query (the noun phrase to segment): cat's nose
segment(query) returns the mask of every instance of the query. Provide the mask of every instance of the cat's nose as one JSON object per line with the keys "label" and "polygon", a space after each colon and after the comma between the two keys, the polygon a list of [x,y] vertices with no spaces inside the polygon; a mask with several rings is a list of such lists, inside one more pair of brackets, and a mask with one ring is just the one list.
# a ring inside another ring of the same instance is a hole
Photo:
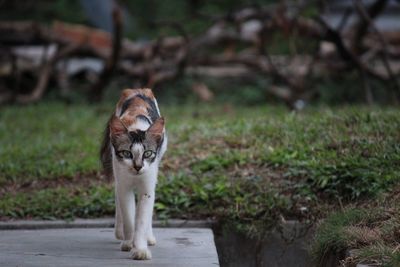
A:
{"label": "cat's nose", "polygon": [[142,166],[134,166],[134,169],[138,172],[141,170]]}

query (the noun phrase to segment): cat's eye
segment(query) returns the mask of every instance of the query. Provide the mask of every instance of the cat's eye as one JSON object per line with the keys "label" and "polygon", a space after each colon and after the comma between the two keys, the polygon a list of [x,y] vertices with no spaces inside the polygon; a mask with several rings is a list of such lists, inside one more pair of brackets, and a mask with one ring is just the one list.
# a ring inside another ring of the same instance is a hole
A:
{"label": "cat's eye", "polygon": [[124,150],[121,152],[123,157],[126,158],[132,158],[132,153],[131,152],[127,150]]}
{"label": "cat's eye", "polygon": [[145,158],[148,158],[152,156],[154,152],[150,150],[146,150],[143,154],[144,159]]}

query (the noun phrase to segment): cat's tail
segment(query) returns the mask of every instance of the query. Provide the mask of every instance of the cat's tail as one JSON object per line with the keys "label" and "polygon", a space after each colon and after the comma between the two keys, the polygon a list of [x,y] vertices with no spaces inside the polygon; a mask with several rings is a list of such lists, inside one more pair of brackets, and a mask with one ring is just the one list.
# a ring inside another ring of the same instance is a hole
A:
{"label": "cat's tail", "polygon": [[113,172],[112,161],[111,147],[110,134],[110,129],[109,124],[113,115],[112,115],[110,119],[108,121],[106,127],[104,131],[103,138],[100,150],[100,158],[104,174],[106,175],[107,179],[112,179]]}

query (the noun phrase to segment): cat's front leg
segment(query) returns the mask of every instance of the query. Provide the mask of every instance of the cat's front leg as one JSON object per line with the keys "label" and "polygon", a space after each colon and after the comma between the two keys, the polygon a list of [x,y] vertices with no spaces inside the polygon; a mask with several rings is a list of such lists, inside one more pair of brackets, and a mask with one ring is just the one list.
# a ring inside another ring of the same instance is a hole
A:
{"label": "cat's front leg", "polygon": [[117,198],[121,218],[122,220],[123,240],[121,243],[121,251],[127,251],[131,250],[133,241],[134,228],[135,212],[135,200],[133,192],[130,188],[122,184],[117,182],[116,185],[116,200]]}
{"label": "cat's front leg", "polygon": [[153,233],[152,226],[152,219],[150,219],[150,220],[147,231],[147,242],[149,246],[155,246],[156,244],[156,239]]}
{"label": "cat's front leg", "polygon": [[[135,224],[134,238],[132,252],[132,258],[139,260],[146,260],[151,259],[151,253],[148,248],[149,228],[149,224],[151,223],[154,204],[155,196],[155,185],[147,190],[139,190],[137,212]],[[155,242],[154,236],[152,236],[154,240],[154,244]]]}
{"label": "cat's front leg", "polygon": [[115,223],[114,228],[115,238],[118,240],[124,240],[123,226],[123,222],[120,205],[119,204],[117,191],[115,186]]}

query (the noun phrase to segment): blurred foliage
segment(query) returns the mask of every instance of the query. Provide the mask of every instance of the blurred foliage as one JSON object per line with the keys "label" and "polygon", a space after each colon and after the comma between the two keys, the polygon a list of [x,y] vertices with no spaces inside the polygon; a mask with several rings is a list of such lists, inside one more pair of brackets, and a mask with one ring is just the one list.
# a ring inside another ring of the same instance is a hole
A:
{"label": "blurred foliage", "polygon": [[215,1],[193,0],[185,1],[187,0],[159,1],[153,0],[149,1],[145,0],[121,0],[120,2],[128,9],[133,21],[136,26],[131,34],[132,37],[141,38],[154,38],[161,35],[175,35],[180,34],[170,27],[165,27],[165,23],[156,26],[154,22],[177,22],[181,23],[184,29],[191,35],[199,34],[210,26],[213,21],[199,17],[198,14],[205,14],[209,16],[219,16],[227,14],[229,11],[233,11],[242,7],[254,5],[264,5],[279,2],[275,0],[221,0]]}
{"label": "blurred foliage", "polygon": [[32,20],[45,23],[49,23],[58,20],[74,23],[87,23],[85,15],[81,8],[78,0],[29,0],[22,1],[0,1],[0,20],[7,20],[11,21],[16,20]]}
{"label": "blurred foliage", "polygon": [[[124,7],[130,16],[129,21],[132,25],[126,25],[131,29],[128,35],[135,38],[141,38],[145,39],[154,38],[160,35],[164,35],[178,34],[172,28],[155,27],[154,22],[166,21],[175,21],[182,22],[186,31],[190,33],[199,33],[211,24],[211,20],[195,18],[194,14],[198,13],[218,16],[245,6],[256,5],[263,5],[279,2],[275,0],[223,0],[213,1],[191,0],[190,1],[182,0],[163,1],[157,0],[119,0],[118,2]],[[89,23],[78,0],[26,0],[22,1],[0,1],[0,20],[34,20],[40,22],[50,23],[54,20],[60,20],[75,23]]]}

